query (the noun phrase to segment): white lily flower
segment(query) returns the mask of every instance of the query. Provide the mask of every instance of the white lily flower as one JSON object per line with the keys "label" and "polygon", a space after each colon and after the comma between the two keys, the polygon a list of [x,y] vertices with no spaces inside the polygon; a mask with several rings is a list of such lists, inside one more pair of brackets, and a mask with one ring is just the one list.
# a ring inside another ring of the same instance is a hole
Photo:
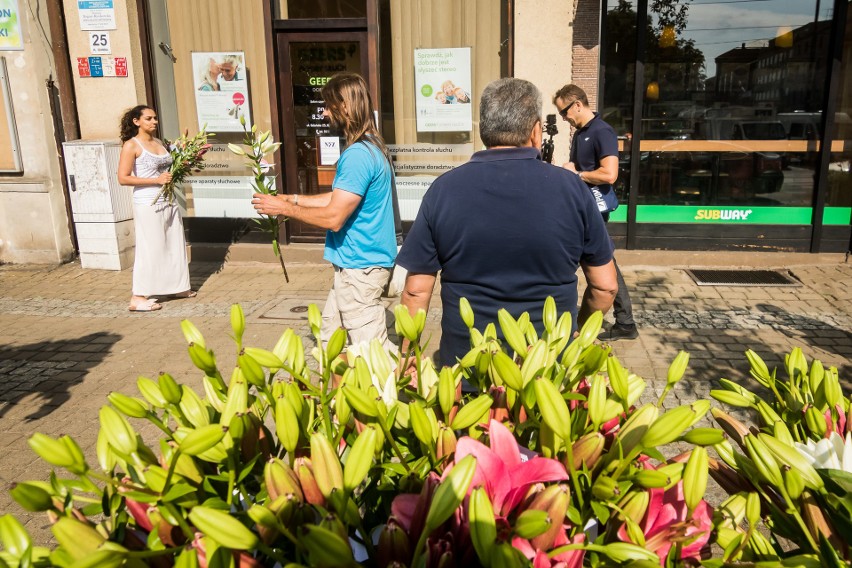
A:
{"label": "white lily flower", "polygon": [[376,388],[385,404],[389,410],[398,403],[398,395],[396,387],[396,380],[394,370],[396,363],[382,346],[379,340],[375,339],[370,343],[351,344],[347,349],[348,359],[353,362],[356,358],[360,357],[364,359],[370,371],[372,383]]}
{"label": "white lily flower", "polygon": [[837,432],[832,432],[829,437],[816,442],[809,440],[805,443],[795,442],[795,446],[799,453],[809,461],[815,469],[838,469],[852,474],[852,432],[846,434],[845,441]]}

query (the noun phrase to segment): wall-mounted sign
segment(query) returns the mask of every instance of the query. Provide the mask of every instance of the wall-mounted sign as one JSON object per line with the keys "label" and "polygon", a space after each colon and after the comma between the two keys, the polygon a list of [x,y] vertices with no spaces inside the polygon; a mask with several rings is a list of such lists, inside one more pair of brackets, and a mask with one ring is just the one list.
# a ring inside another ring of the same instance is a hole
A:
{"label": "wall-mounted sign", "polygon": [[84,31],[95,30],[113,30],[117,28],[116,23],[114,4],[113,0],[78,0],[77,2],[79,15],[80,29]]}
{"label": "wall-mounted sign", "polygon": [[94,77],[128,77],[127,57],[107,57],[93,56],[91,57],[78,57],[77,60],[79,77],[83,78]]}
{"label": "wall-mounted sign", "polygon": [[417,132],[472,131],[470,48],[448,48],[446,49],[414,49]]}
{"label": "wall-mounted sign", "polygon": [[110,36],[108,32],[97,31],[95,32],[89,32],[89,38],[90,52],[93,54],[111,54]]}
{"label": "wall-mounted sign", "polygon": [[338,137],[322,136],[320,139],[320,160],[319,165],[326,166],[335,165],[340,157],[340,140]]}
{"label": "wall-mounted sign", "polygon": [[199,129],[206,127],[208,132],[242,132],[243,128],[239,119],[244,117],[246,124],[251,125],[250,105],[248,98],[248,83],[246,73],[244,52],[192,52],[192,67],[194,79],[196,110]]}
{"label": "wall-mounted sign", "polygon": [[21,19],[17,0],[0,0],[0,51],[19,51],[24,49],[21,28]]}
{"label": "wall-mounted sign", "polygon": [[195,217],[236,218],[253,218],[258,216],[251,203],[251,199],[254,192],[252,184],[254,178],[250,176],[212,177],[193,177],[189,179],[191,187],[191,194]]}

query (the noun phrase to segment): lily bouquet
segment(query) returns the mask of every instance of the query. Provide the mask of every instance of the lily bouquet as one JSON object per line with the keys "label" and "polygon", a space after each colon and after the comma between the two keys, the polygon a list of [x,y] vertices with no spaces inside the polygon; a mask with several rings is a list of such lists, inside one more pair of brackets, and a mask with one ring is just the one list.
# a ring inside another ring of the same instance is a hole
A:
{"label": "lily bouquet", "polygon": [[[243,144],[247,149],[237,144],[228,144],[229,150],[237,156],[243,157],[253,176],[252,187],[256,193],[271,195],[278,194],[275,185],[275,176],[270,174],[273,165],[266,160],[265,156],[272,154],[281,146],[281,142],[275,142],[270,131],[258,131],[257,125],[248,126],[244,117],[239,118],[244,131]],[[274,216],[261,215],[253,220],[262,231],[269,235],[273,247],[273,251],[281,266],[286,282],[290,281],[279,243],[279,233],[280,225],[287,219]]]}
{"label": "lily bouquet", "polygon": [[[676,355],[660,395],[645,392],[645,380],[623,368],[608,346],[595,343],[603,316],[595,313],[572,342],[571,314],[557,314],[555,302],[548,298],[543,311],[544,332],[535,331],[527,313],[516,319],[503,309],[497,321],[479,330],[466,299],[459,306],[471,337],[471,350],[452,367],[436,370],[420,347],[427,315],[422,309],[413,317],[403,305],[395,309],[397,334],[412,346],[397,357],[375,342],[346,348],[346,332],[340,328],[324,346],[320,340],[321,313],[313,304],[307,319],[315,348],[289,328],[270,350],[244,345],[245,316],[237,304],[230,314],[237,363],[225,367],[212,349],[215,338],[207,338],[187,320],[181,323],[190,358],[199,371],[199,389],[180,384],[168,373],[137,380],[140,398],[112,392],[101,411],[95,463],[91,464],[74,439],[36,434],[29,439],[30,448],[56,469],[48,481],[18,482],[10,494],[25,510],[47,512],[58,547],[52,550],[33,545],[22,524],[10,515],[0,516],[0,566],[216,566],[409,567],[532,568],[727,566],[849,566],[849,476],[810,465],[792,443],[821,440],[829,429],[845,436],[850,408],[832,369],[806,365],[799,351],[787,358],[793,381],[784,383],[749,351],[753,377],[786,396],[770,403],[728,381],[712,397],[756,409],[764,422],[752,431],[713,408],[719,428],[705,427],[710,401],[665,405],[667,396],[687,372],[688,354]],[[710,474],[731,496],[714,509],[704,500]],[[130,420],[145,422],[161,431],[159,440],[144,440]],[[417,381],[404,374],[413,358]],[[462,380],[474,392],[463,395]]]}
{"label": "lily bouquet", "polygon": [[200,131],[190,138],[188,130],[175,140],[170,143],[166,140],[166,145],[170,152],[173,161],[168,172],[172,175],[172,180],[164,184],[153,203],[155,203],[161,199],[165,199],[170,203],[174,203],[176,187],[180,185],[193,173],[197,173],[205,168],[203,157],[211,147],[207,139],[216,135],[212,133],[206,133],[206,126]]}

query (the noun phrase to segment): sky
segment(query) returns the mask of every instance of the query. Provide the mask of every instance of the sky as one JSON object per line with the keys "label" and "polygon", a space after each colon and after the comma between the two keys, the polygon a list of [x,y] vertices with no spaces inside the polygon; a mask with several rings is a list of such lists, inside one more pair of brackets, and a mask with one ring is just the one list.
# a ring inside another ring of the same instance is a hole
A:
{"label": "sky", "polygon": [[687,26],[681,37],[695,40],[696,46],[704,52],[707,77],[715,75],[715,58],[719,55],[739,46],[744,42],[748,46],[765,46],[767,41],[777,36],[779,27],[784,26],[796,28],[813,21],[819,1],[819,20],[830,19],[833,1],[829,0],[694,0],[689,3]]}

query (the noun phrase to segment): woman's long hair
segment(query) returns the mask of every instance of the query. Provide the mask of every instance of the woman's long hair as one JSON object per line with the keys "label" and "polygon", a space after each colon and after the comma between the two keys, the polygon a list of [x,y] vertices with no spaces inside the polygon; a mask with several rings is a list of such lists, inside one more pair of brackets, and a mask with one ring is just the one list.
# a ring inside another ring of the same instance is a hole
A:
{"label": "woman's long hair", "polygon": [[120,138],[122,143],[126,142],[138,134],[139,127],[132,122],[135,120],[140,119],[144,110],[150,109],[151,107],[144,105],[138,105],[125,112],[120,121]]}
{"label": "woman's long hair", "polygon": [[386,146],[375,124],[374,109],[369,90],[365,81],[360,75],[352,73],[341,73],[333,76],[323,87],[321,93],[324,101],[331,114],[333,124],[342,129],[348,145],[361,141],[368,141],[379,147],[382,152],[386,153]]}

